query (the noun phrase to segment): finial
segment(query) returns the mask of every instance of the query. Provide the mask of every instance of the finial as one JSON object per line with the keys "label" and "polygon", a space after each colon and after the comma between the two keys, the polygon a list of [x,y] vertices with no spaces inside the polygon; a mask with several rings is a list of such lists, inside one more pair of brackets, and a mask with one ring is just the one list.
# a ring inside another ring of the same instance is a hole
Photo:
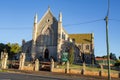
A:
{"label": "finial", "polygon": [[59,21],[62,22],[62,12],[60,12],[59,15]]}
{"label": "finial", "polygon": [[34,23],[37,23],[37,17],[38,17],[36,12],[34,19]]}
{"label": "finial", "polygon": [[48,4],[48,10],[50,10],[50,6]]}
{"label": "finial", "polygon": [[92,39],[94,39],[94,33],[92,33]]}

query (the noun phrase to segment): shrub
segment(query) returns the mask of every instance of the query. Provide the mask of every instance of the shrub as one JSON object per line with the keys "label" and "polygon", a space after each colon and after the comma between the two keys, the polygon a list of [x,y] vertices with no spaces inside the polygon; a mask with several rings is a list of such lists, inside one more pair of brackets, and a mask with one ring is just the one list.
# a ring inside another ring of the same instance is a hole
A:
{"label": "shrub", "polygon": [[120,60],[117,60],[115,64],[113,65],[116,66],[120,66]]}
{"label": "shrub", "polygon": [[68,59],[70,64],[73,64],[74,60],[74,48],[72,47],[71,46],[69,50]]}

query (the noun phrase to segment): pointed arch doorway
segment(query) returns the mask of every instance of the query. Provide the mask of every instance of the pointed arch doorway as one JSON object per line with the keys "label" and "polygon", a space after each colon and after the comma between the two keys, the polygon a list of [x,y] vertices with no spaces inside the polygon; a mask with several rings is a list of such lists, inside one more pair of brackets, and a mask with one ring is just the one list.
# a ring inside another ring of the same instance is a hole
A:
{"label": "pointed arch doorway", "polygon": [[49,58],[49,51],[46,47],[44,54],[44,59],[48,60]]}

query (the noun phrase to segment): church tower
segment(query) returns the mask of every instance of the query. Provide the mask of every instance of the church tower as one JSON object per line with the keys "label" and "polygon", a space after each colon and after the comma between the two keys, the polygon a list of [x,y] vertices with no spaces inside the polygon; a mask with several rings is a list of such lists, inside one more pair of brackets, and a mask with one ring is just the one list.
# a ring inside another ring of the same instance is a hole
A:
{"label": "church tower", "polygon": [[92,52],[94,55],[94,33],[90,34],[92,35]]}
{"label": "church tower", "polygon": [[57,49],[58,57],[58,61],[61,57],[61,51],[62,39],[62,13],[60,11],[59,15],[58,24],[58,44]]}
{"label": "church tower", "polygon": [[37,13],[34,18],[34,25],[32,38],[32,43],[31,56],[33,60],[35,59],[36,51],[36,44],[37,32]]}

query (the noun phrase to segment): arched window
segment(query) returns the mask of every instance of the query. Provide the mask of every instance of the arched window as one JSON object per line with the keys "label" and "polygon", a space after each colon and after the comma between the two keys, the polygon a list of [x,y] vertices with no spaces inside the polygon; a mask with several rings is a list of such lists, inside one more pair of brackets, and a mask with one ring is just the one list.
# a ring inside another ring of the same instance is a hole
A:
{"label": "arched window", "polygon": [[39,46],[43,46],[46,45],[50,46],[48,45],[53,45],[54,39],[54,35],[53,30],[49,27],[46,26],[42,31],[40,35],[37,37],[37,42],[36,40],[37,44],[35,45]]}
{"label": "arched window", "polygon": [[47,28],[47,29],[44,34],[45,35],[44,42],[46,45],[52,45],[52,37],[53,35],[51,30],[49,29],[51,28]]}

